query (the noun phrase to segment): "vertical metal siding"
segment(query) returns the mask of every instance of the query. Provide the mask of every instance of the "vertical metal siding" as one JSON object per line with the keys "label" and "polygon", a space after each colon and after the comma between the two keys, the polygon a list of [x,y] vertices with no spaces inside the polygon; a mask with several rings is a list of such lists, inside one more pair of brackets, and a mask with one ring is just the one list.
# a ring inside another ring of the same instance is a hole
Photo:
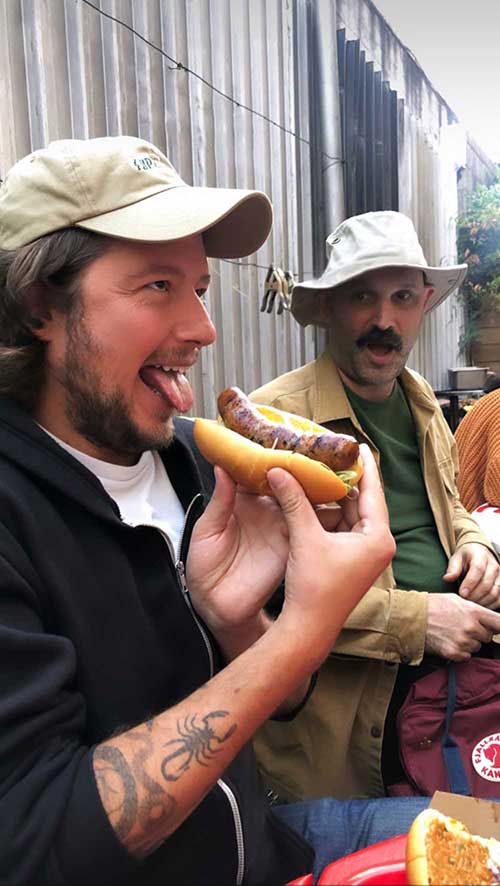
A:
{"label": "vertical metal siding", "polygon": [[[193,184],[258,188],[271,195],[275,220],[270,240],[257,254],[239,262],[211,261],[213,277],[208,304],[218,330],[218,344],[205,350],[193,373],[196,412],[214,416],[216,393],[227,384],[237,383],[248,390],[316,355],[315,331],[301,329],[288,314],[260,314],[259,309],[267,267],[271,262],[299,276],[311,275],[313,257],[314,211],[311,205],[310,92],[301,72],[310,65],[310,5],[308,0],[289,2],[258,0],[95,0],[96,11],[81,0],[0,0],[0,178],[18,158],[56,138],[129,134],[148,139],[164,149],[185,180]],[[132,33],[132,28],[183,66],[179,67]],[[190,69],[215,87],[211,88],[184,68]],[[216,90],[234,98],[233,103]]]}
{"label": "vertical metal siding", "polygon": [[[248,390],[312,358],[325,343],[322,331],[299,327],[288,314],[259,313],[267,267],[270,262],[307,279],[324,269],[324,237],[346,215],[375,208],[399,208],[413,218],[431,262],[450,263],[454,252],[453,185],[450,178],[450,158],[445,156],[434,126],[436,113],[446,122],[449,110],[416,69],[410,85],[435,129],[428,134],[421,110],[405,105],[390,86],[384,65],[400,71],[405,51],[389,30],[381,42],[377,29],[385,27],[366,0],[338,0],[342,15],[360,30],[353,41],[339,35],[337,71],[337,0],[92,0],[97,10],[80,0],[0,0],[0,178],[15,160],[52,139],[122,134],[143,136],[164,149],[186,181],[198,184],[260,188],[271,196],[276,214],[272,235],[258,254],[237,262],[213,261],[209,307],[220,334],[215,347],[205,350],[193,374],[196,412],[214,415],[216,392],[234,381]],[[457,350],[462,313],[451,298],[427,320],[411,361],[438,387],[446,383],[446,368],[461,361]],[[344,160],[340,131],[340,112],[352,122],[344,137],[346,167],[344,200]],[[474,180],[480,179],[485,159],[477,156]],[[132,33],[131,28],[160,49],[154,49]]]}
{"label": "vertical metal siding", "polygon": [[[457,192],[454,180],[456,173],[453,158],[446,151],[446,126],[439,139],[424,132],[419,122],[402,103],[399,108],[399,141],[403,148],[400,152],[400,210],[413,219],[429,265],[444,266],[452,264],[456,261],[455,222],[457,211]],[[409,365],[424,375],[435,389],[444,388],[448,386],[448,368],[464,364],[464,357],[459,353],[458,344],[463,319],[461,307],[455,295],[451,295],[426,318],[410,358]]]}
{"label": "vertical metal siding", "polygon": [[373,62],[367,62],[365,50],[360,50],[360,40],[345,40],[345,30],[337,31],[340,94],[342,113],[342,131],[345,161],[344,172],[346,212],[347,217],[368,211],[388,209],[397,210],[399,201],[398,192],[398,150],[397,95],[382,78],[382,72],[373,70]]}
{"label": "vertical metal siding", "polygon": [[[360,40],[345,40],[345,32],[342,28],[337,34],[342,125],[345,159],[346,217],[367,211],[387,209],[400,210],[412,217],[429,264],[439,266],[455,262],[455,228],[457,188],[454,158],[446,146],[446,126],[442,128],[442,139],[425,132],[422,122],[409,112],[404,102],[383,78],[382,71],[374,71],[372,62],[366,62],[367,50],[360,50]],[[435,388],[445,388],[448,383],[448,369],[463,362],[458,347],[462,321],[462,312],[455,296],[451,296],[437,309],[425,318],[422,330],[411,355],[409,365],[424,374]]]}

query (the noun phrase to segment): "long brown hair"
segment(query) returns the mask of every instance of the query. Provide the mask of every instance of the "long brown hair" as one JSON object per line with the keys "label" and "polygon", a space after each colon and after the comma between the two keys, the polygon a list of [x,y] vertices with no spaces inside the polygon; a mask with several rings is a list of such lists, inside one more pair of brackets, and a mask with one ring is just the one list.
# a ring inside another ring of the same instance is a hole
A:
{"label": "long brown hair", "polygon": [[110,240],[79,228],[66,228],[45,236],[27,245],[14,250],[0,250],[0,394],[12,397],[30,412],[35,406],[44,376],[45,345],[33,331],[43,326],[43,320],[53,309],[70,316],[78,306],[79,278],[84,268],[104,253]]}

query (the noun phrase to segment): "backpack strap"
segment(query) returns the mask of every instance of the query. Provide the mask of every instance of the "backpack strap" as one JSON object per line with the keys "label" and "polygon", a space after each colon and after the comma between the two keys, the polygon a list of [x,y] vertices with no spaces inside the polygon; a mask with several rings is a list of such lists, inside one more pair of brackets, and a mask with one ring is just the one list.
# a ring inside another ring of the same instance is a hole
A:
{"label": "backpack strap", "polygon": [[442,749],[444,764],[447,772],[450,790],[454,793],[469,796],[473,794],[464,767],[459,748],[450,733],[451,723],[456,702],[456,671],[454,662],[448,662],[447,667],[448,686],[447,693],[447,703],[445,728],[442,740]]}

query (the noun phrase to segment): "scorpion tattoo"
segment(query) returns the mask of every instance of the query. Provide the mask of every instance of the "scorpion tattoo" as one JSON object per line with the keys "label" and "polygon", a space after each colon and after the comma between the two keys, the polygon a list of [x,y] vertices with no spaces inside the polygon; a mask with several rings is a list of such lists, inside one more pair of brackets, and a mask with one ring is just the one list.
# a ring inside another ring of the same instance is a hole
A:
{"label": "scorpion tattoo", "polygon": [[[161,766],[162,774],[167,781],[175,781],[188,769],[193,758],[202,766],[207,766],[212,756],[220,752],[221,748],[214,747],[213,743],[221,745],[234,733],[237,727],[235,723],[221,736],[217,735],[209,721],[228,716],[228,711],[214,711],[202,717],[202,727],[195,723],[197,715],[185,717],[183,721],[177,720],[177,727],[180,738],[169,740],[164,747],[176,745],[176,749],[163,759]],[[171,763],[176,760],[176,764]]]}

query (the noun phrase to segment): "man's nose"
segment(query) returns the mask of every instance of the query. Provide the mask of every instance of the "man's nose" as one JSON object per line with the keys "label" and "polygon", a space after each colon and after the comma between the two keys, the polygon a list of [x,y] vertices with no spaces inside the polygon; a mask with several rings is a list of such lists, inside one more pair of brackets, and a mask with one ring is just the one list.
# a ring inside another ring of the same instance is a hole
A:
{"label": "man's nose", "polygon": [[203,302],[194,290],[183,301],[182,309],[176,327],[176,334],[179,341],[186,342],[195,342],[198,346],[203,347],[211,344],[215,341],[216,335],[215,327]]}
{"label": "man's nose", "polygon": [[395,325],[395,318],[393,306],[390,301],[380,300],[375,307],[373,317],[374,325],[383,330],[387,330]]}

